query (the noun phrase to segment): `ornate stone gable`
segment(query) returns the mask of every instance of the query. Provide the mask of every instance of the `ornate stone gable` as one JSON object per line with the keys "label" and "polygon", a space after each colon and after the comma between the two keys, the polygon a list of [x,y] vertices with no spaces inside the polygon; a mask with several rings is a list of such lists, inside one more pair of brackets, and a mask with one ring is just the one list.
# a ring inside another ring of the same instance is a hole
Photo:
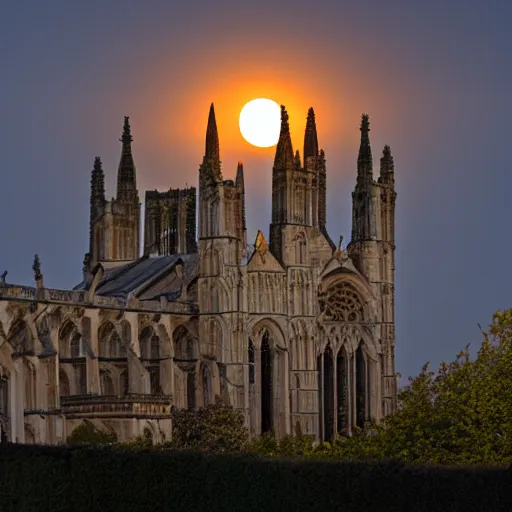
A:
{"label": "ornate stone gable", "polygon": [[270,252],[269,247],[262,232],[258,231],[257,237],[254,245],[255,249],[248,263],[247,268],[248,272],[259,272],[263,271],[272,272],[279,272],[284,273],[285,271],[274,255]]}

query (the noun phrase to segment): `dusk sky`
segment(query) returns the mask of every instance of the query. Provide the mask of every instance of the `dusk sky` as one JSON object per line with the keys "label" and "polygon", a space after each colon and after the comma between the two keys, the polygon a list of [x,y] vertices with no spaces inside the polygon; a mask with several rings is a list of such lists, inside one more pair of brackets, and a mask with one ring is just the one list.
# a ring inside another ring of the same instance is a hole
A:
{"label": "dusk sky", "polygon": [[123,116],[130,115],[140,198],[148,188],[162,190],[196,184],[203,153],[209,102],[215,103],[225,178],[234,177],[238,160],[244,161],[249,239],[252,243],[259,227],[267,234],[271,211],[271,172],[274,150],[254,148],[243,140],[238,130],[238,115],[245,102],[258,97],[270,98],[288,108],[294,147],[302,150],[307,107],[315,107],[320,145],[326,151],[328,178],[328,230],[335,241],[342,233],[348,241],[351,228],[351,193],[355,184],[360,114],[369,113],[375,170],[385,143],[391,145],[398,195],[396,215],[396,368],[404,377],[416,374],[428,359],[436,367],[442,359],[452,360],[467,343],[477,346],[481,339],[477,324],[488,325],[494,311],[512,306],[512,238],[509,227],[512,211],[512,156],[510,122],[512,115],[512,37],[510,32],[511,0],[350,1],[334,0],[280,2],[208,1],[26,1],[3,1],[0,19],[0,153],[3,167],[0,202],[0,272],[7,270],[9,283],[34,285],[31,267],[34,253],[39,253],[46,287],[69,288],[81,281],[82,256],[88,249],[89,181],[95,155],[101,156],[107,176],[107,197],[114,196]]}

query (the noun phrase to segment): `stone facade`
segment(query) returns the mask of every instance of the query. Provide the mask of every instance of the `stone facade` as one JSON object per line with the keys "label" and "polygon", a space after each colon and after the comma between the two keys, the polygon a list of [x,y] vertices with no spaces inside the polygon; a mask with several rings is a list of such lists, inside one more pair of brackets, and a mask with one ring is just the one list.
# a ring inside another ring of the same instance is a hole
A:
{"label": "stone facade", "polygon": [[[252,435],[273,432],[278,438],[299,430],[325,441],[364,425],[370,419],[378,420],[396,408],[394,309],[394,164],[388,145],[384,149],[378,179],[374,181],[368,115],[362,117],[356,188],[353,193],[353,238],[346,248],[333,243],[326,230],[326,167],[324,150],[319,149],[313,109],[308,110],[303,155],[293,152],[286,109],[282,106],[281,131],[272,172],[272,219],[269,242],[259,230],[253,247],[246,244],[244,166],[239,162],[235,180],[223,179],[213,104],[209,114],[204,158],[199,170],[199,189],[188,189],[146,193],[145,252],[141,258],[140,209],[129,119],[125,117],[116,198],[109,202],[105,200],[104,175],[99,157],[92,170],[90,245],[84,261],[83,281],[72,290],[46,289],[38,257],[34,262],[35,288],[8,284],[3,274],[0,284],[0,422],[2,439],[25,443],[62,443],[82,421],[89,421],[105,432],[115,432],[119,440],[128,440],[145,433],[157,443],[172,436],[171,408],[197,408],[213,402],[217,395],[243,412]],[[195,223],[196,201],[199,213],[198,240]]]}

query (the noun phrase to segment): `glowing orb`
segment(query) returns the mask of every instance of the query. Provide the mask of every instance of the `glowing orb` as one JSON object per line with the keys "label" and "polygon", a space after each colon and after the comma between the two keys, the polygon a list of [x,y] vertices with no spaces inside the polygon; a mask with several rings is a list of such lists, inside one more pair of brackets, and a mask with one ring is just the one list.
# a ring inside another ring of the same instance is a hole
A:
{"label": "glowing orb", "polygon": [[246,141],[255,146],[264,148],[276,145],[279,139],[280,129],[280,106],[273,100],[262,98],[252,100],[244,105],[240,113],[239,124],[241,134]]}

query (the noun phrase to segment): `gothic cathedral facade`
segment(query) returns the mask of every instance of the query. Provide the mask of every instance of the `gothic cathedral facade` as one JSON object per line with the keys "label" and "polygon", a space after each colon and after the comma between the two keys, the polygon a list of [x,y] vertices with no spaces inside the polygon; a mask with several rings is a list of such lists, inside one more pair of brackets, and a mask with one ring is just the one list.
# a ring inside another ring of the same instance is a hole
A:
{"label": "gothic cathedral facade", "polygon": [[28,443],[64,443],[76,427],[86,422],[125,441],[148,434],[156,444],[172,436],[172,407],[192,409],[208,405],[218,397],[242,412],[252,435],[271,433],[279,438],[299,431],[328,441],[374,422],[396,409],[396,395],[394,307],[395,201],[394,165],[389,146],[384,146],[378,178],[374,179],[368,115],[362,115],[356,186],[353,192],[352,239],[346,248],[333,243],[326,229],[326,163],[324,151],[319,148],[314,110],[308,110],[302,159],[298,150],[293,152],[286,108],[281,107],[281,129],[272,171],[272,216],[268,241],[260,230],[252,247],[247,245],[243,164],[239,163],[234,180],[223,178],[215,113],[212,103],[207,124],[205,154],[199,169],[199,188],[171,189],[167,192],[149,191],[145,193],[144,243],[140,232],[141,216],[129,118],[125,118],[115,200],[106,201],[102,162],[96,157],[91,178],[89,249],[84,260],[82,282],[70,291],[45,288],[39,257],[34,260],[35,287],[8,284],[5,272],[0,283],[0,432],[4,441]]}

